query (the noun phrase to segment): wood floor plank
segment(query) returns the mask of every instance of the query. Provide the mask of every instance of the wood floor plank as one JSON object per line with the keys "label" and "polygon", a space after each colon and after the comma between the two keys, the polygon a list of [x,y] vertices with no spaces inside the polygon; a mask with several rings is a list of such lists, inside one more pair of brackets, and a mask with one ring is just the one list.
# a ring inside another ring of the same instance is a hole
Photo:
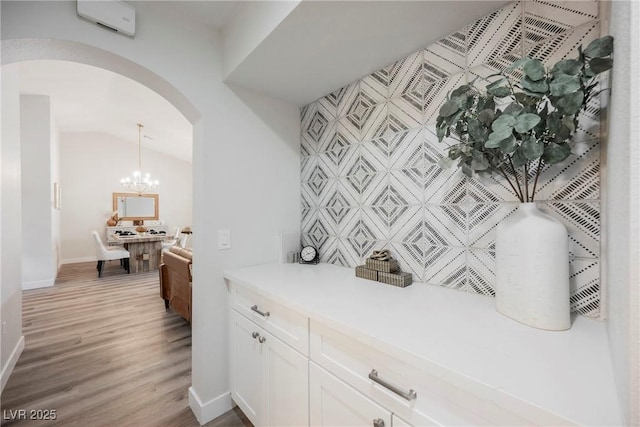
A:
{"label": "wood floor plank", "polygon": [[[194,427],[199,425],[188,406],[188,388],[191,384],[191,326],[182,318],[166,308],[159,294],[158,271],[129,275],[114,261],[105,266],[103,278],[98,278],[95,263],[63,265],[54,287],[23,292],[23,333],[25,337],[25,348],[1,396],[2,426],[79,426]],[[252,425],[240,410],[235,408],[207,425],[213,427],[246,427]],[[10,417],[18,410],[56,410],[56,420],[21,420]]]}

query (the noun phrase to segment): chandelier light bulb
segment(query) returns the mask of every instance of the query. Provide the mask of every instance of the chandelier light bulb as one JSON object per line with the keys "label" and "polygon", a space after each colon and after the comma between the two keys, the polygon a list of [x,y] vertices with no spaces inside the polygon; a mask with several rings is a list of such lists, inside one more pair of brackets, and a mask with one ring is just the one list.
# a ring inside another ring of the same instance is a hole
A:
{"label": "chandelier light bulb", "polygon": [[134,171],[132,179],[129,177],[121,179],[121,184],[126,190],[140,194],[140,195],[149,190],[157,188],[159,185],[159,180],[152,181],[149,173],[143,174],[141,164],[141,133],[143,125],[138,123],[138,170]]}

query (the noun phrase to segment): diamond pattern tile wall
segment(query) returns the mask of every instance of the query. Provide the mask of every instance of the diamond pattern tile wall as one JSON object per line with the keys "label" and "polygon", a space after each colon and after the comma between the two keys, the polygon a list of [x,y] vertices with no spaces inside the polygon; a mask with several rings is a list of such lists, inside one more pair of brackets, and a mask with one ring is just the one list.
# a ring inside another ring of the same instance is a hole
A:
{"label": "diamond pattern tile wall", "polygon": [[[373,249],[390,248],[403,270],[412,273],[414,280],[493,297],[495,276],[495,232],[499,222],[517,209],[518,202],[508,181],[502,177],[466,177],[457,169],[442,170],[437,164],[455,141],[452,137],[438,143],[434,122],[444,100],[453,89],[476,78],[479,88],[491,80],[491,75],[504,69],[523,55],[539,58],[547,65],[576,55],[576,48],[600,36],[597,1],[522,0],[513,2],[433,43],[300,109],[301,133],[301,184],[302,242],[318,246],[321,261],[349,267],[360,266]],[[570,241],[571,310],[586,316],[600,317],[600,99],[592,99],[581,115],[570,157],[562,164],[541,169],[537,196],[541,210],[561,221],[567,228]],[[521,78],[519,69],[509,75],[514,82]]]}

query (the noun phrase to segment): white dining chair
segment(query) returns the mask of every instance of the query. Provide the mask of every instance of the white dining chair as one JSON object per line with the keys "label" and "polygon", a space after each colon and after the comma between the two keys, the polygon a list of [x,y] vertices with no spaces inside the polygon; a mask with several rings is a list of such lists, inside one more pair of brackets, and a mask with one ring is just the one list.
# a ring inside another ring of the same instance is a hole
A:
{"label": "white dining chair", "polygon": [[93,230],[91,233],[94,239],[96,255],[98,260],[97,266],[98,274],[98,278],[102,277],[105,262],[111,260],[120,260],[121,266],[130,274],[130,264],[129,262],[130,252],[122,248],[107,248],[102,241],[97,231]]}
{"label": "white dining chair", "polygon": [[181,227],[177,227],[174,236],[162,242],[162,251],[166,251],[170,249],[169,248],[177,243],[180,236]]}

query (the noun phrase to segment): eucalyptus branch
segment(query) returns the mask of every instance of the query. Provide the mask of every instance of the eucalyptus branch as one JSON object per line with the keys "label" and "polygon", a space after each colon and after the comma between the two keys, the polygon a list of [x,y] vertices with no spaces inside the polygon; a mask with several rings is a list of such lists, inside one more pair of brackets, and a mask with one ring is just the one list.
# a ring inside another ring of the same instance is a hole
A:
{"label": "eucalyptus branch", "polygon": [[[538,182],[544,165],[554,165],[565,161],[571,154],[570,142],[578,125],[580,111],[585,110],[590,102],[598,96],[597,76],[613,67],[613,39],[610,35],[592,41],[584,50],[580,46],[577,59],[563,59],[552,65],[544,63],[538,59],[525,57],[515,62],[504,71],[491,76],[500,76],[500,79],[488,84],[482,92],[473,86],[475,81],[454,89],[440,108],[437,121],[437,134],[440,142],[448,136],[457,144],[449,148],[449,161],[442,162],[443,168],[462,157],[458,165],[465,173],[484,172],[503,176],[521,202],[534,202]],[[522,78],[518,81],[512,80],[506,75],[516,69],[522,69]],[[486,155],[491,165],[488,171],[487,162],[478,155]],[[533,171],[537,161],[537,171]]]}
{"label": "eucalyptus branch", "polygon": [[515,194],[520,200],[521,202],[523,201],[521,197],[513,184],[506,173],[502,167],[500,167],[499,170],[504,177],[507,181],[511,187]]}
{"label": "eucalyptus branch", "polygon": [[527,163],[525,163],[524,168],[524,174],[523,179],[524,183],[523,183],[525,190],[526,195],[525,200],[527,202],[531,201],[529,200],[528,181],[528,170]]}
{"label": "eucalyptus branch", "polygon": [[536,190],[538,179],[540,175],[542,169],[542,165],[543,161],[541,157],[538,162],[538,164],[533,189],[532,188],[531,201],[535,200],[534,199]]}
{"label": "eucalyptus branch", "polygon": [[524,202],[524,197],[521,186],[520,185],[520,179],[516,169],[513,164],[511,156],[507,156],[512,170],[514,175],[515,180],[519,191],[518,196],[520,200],[520,201]]}
{"label": "eucalyptus branch", "polygon": [[512,96],[512,97],[516,103],[522,107],[525,107],[520,102],[515,95],[515,91],[513,86],[509,78],[505,75],[505,77],[509,86]]}

